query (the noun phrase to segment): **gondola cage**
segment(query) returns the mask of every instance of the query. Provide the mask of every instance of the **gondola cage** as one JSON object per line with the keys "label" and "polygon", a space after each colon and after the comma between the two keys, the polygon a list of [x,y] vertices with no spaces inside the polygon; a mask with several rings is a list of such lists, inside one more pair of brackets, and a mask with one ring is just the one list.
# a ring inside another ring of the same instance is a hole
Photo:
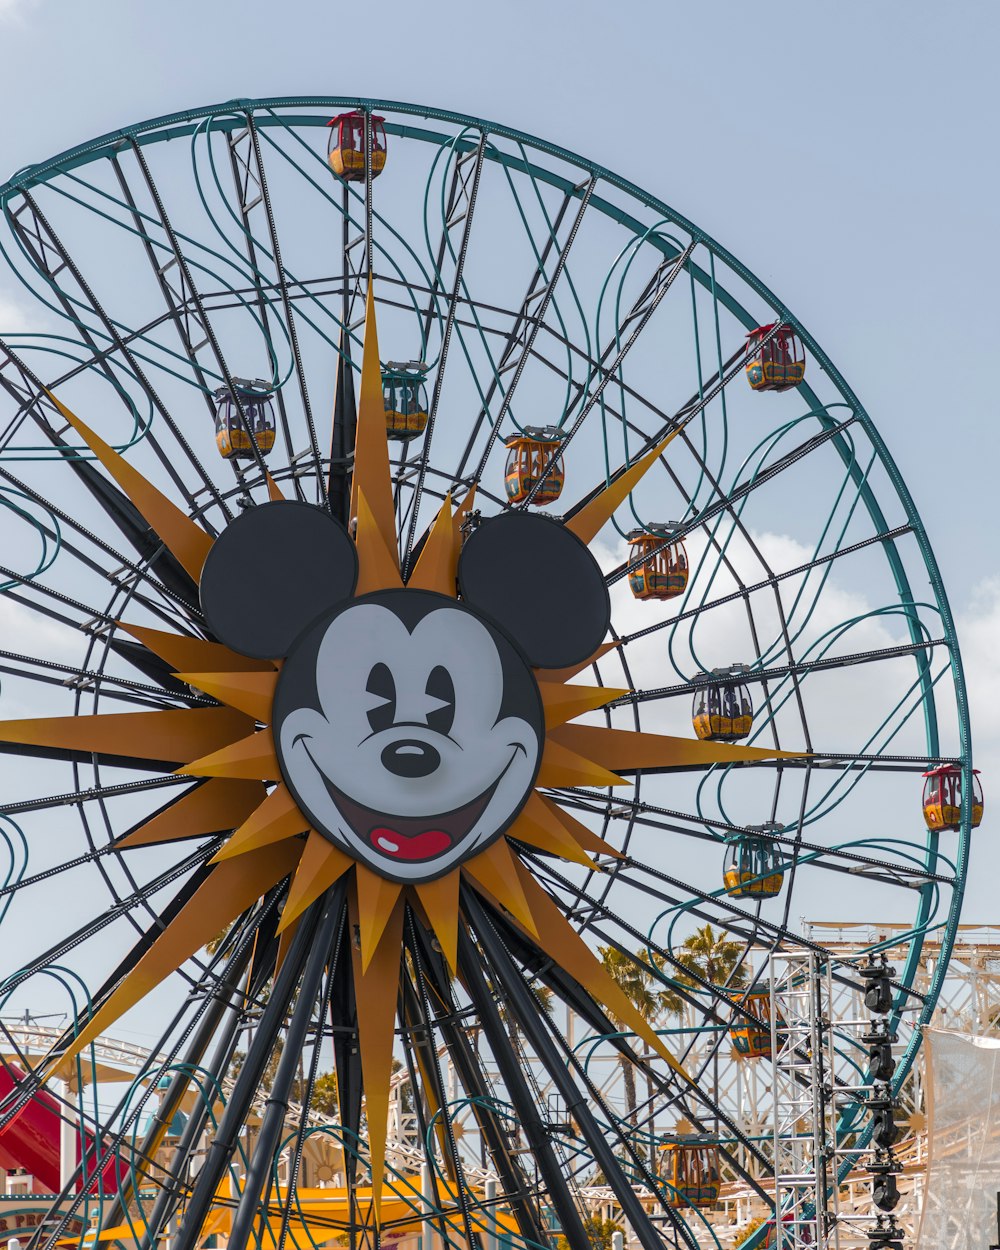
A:
{"label": "gondola cage", "polygon": [[799,385],[803,381],[805,372],[805,355],[801,342],[791,325],[781,324],[770,339],[763,341],[775,327],[772,323],[757,328],[748,334],[746,373],[751,388],[756,391],[782,391]]}
{"label": "gondola cage", "polygon": [[[740,1013],[735,1014],[730,1030],[730,1038],[738,1054],[748,1058],[770,1058],[773,1052],[771,1029],[771,998],[769,988],[766,984],[754,989],[741,1000],[740,1006],[760,1021],[759,1025]],[[779,1012],[778,1019],[779,1031],[786,1024]]]}
{"label": "gondola cage", "polygon": [[673,537],[680,527],[676,522],[651,523],[642,528],[631,531],[626,537],[630,545],[629,564],[643,558],[643,563],[632,570],[627,577],[633,597],[640,600],[669,600],[682,595],[687,587],[689,572],[686,550],[682,539]]}
{"label": "gondola cage", "polygon": [[752,729],[754,710],[746,685],[730,679],[750,670],[746,664],[735,664],[725,668],[717,668],[707,677],[700,679],[695,691],[692,708],[692,724],[699,739],[726,742],[731,742],[747,737]]}
{"label": "gondola cage", "polygon": [[781,893],[786,865],[781,846],[770,835],[781,833],[781,824],[768,823],[763,825],[749,828],[747,832],[734,837],[728,844],[724,860],[723,877],[726,894],[733,898],[765,899],[775,897]]}
{"label": "gondola cage", "polygon": [[[365,142],[365,113],[359,110],[340,114],[327,124],[330,129],[328,144],[328,161],[335,174],[347,181],[364,181],[366,177]],[[379,176],[385,166],[387,153],[386,136],[383,117],[371,113],[371,140],[372,152],[371,175],[373,179]]]}
{"label": "gondola cage", "polygon": [[[259,379],[251,380],[233,378],[233,388],[222,387],[214,392],[215,408],[215,431],[218,450],[225,459],[254,459],[254,442],[263,457],[272,450],[275,440],[275,424],[273,404],[271,399],[272,389],[268,383]],[[248,430],[253,430],[253,440]]]}
{"label": "gondola cage", "polygon": [[[924,774],[925,782],[922,799],[925,822],[929,830],[958,830],[961,825],[963,802],[961,766],[952,764],[942,764]],[[972,828],[978,827],[982,821],[984,806],[983,793],[979,778],[979,770],[973,770],[973,791],[970,823]]]}
{"label": "gondola cage", "polygon": [[507,438],[504,443],[508,450],[505,471],[505,487],[509,503],[518,504],[525,501],[551,463],[551,467],[541,486],[533,496],[532,503],[537,506],[544,506],[558,499],[563,489],[565,474],[563,459],[560,450],[564,435],[556,427],[525,427],[523,431]]}
{"label": "gondola cage", "polygon": [[425,382],[427,367],[423,362],[390,362],[382,370],[382,384],[387,438],[396,441],[408,441],[423,434],[428,420],[428,409]]}
{"label": "gondola cage", "polygon": [[718,1201],[721,1179],[718,1146],[696,1136],[679,1135],[661,1146],[660,1176],[670,1187],[666,1199],[668,1205],[675,1208],[704,1207],[715,1205]]}

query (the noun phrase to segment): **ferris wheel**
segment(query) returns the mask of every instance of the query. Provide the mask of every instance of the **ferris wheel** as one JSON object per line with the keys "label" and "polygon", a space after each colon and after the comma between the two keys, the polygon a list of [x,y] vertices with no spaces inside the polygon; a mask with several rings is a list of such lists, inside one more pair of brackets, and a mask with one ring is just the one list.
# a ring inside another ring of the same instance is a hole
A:
{"label": "ferris wheel", "polygon": [[[909,924],[908,957],[893,981],[896,1089],[912,1066],[958,923],[971,829],[982,818],[957,641],[939,572],[915,507],[871,419],[803,323],[726,250],[666,205],[593,162],[495,124],[424,107],[344,98],[235,101],[131,126],[22,171],[2,188],[1,289],[20,294],[24,327],[2,335],[0,451],[3,598],[4,924],[18,939],[5,973],[3,1005],[71,1011],[72,1025],[46,1054],[20,1056],[0,1102],[0,1135],[38,1105],[77,1124],[80,1148],[36,1244],[56,1245],[102,1200],[91,1237],[173,1246],[371,1244],[422,1229],[442,1244],[591,1245],[585,1190],[599,1188],[642,1248],[724,1244],[715,1213],[733,1191],[771,1205],[774,1153],[729,1097],[726,1066],[767,1064],[766,975],[773,951],[828,952],[800,929],[804,915]],[[142,1034],[154,1059],[126,1092],[97,1101],[94,1041],[119,1027]],[[922,942],[941,942],[938,982],[915,990]],[[404,1087],[416,1129],[404,1150],[388,1122]],[[336,1108],[310,1116],[325,1070],[335,1073]]]}

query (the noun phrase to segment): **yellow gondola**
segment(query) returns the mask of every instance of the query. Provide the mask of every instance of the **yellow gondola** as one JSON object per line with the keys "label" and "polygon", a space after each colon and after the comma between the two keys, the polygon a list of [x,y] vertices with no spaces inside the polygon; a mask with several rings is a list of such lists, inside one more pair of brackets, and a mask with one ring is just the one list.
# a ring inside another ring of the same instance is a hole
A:
{"label": "yellow gondola", "polygon": [[428,421],[428,408],[425,383],[427,367],[423,362],[388,362],[382,372],[383,397],[387,438],[396,441],[408,441],[423,434]]}
{"label": "yellow gondola", "polygon": [[782,832],[782,825],[769,823],[764,825],[750,828],[747,833],[736,836],[729,842],[724,860],[723,877],[726,893],[729,897],[764,899],[779,895],[782,888],[786,864],[781,848],[771,835]]}
{"label": "yellow gondola", "polygon": [[661,1154],[660,1175],[670,1188],[666,1201],[671,1207],[683,1209],[690,1206],[707,1207],[717,1203],[721,1184],[721,1175],[718,1147],[697,1136],[680,1135],[660,1146]]}
{"label": "yellow gondola", "polygon": [[558,499],[563,489],[565,474],[563,459],[559,452],[564,436],[556,427],[526,427],[523,431],[507,438],[504,443],[508,450],[505,472],[505,487],[509,503],[517,504],[525,501],[551,463],[551,468],[532,500],[535,506],[544,506]]}
{"label": "yellow gondola", "polygon": [[[220,388],[214,393],[215,407],[215,431],[218,450],[225,459],[254,459],[254,441],[261,455],[265,456],[272,450],[275,440],[275,425],[273,405],[270,398],[272,390],[269,384],[259,379],[250,380],[234,378],[232,391],[227,387]],[[253,439],[249,436],[252,429]]]}
{"label": "yellow gondola", "polygon": [[695,691],[692,708],[692,724],[699,739],[730,742],[747,737],[752,729],[754,712],[749,693],[745,685],[731,679],[749,671],[746,664],[735,664],[725,668],[714,669],[710,676],[701,679]]}
{"label": "yellow gondola", "polygon": [[630,589],[636,599],[670,600],[683,594],[688,584],[689,568],[685,546],[680,538],[669,541],[679,527],[676,523],[651,523],[643,528],[631,531],[626,538],[630,545],[629,564],[641,558],[644,562],[630,572],[628,578]]}

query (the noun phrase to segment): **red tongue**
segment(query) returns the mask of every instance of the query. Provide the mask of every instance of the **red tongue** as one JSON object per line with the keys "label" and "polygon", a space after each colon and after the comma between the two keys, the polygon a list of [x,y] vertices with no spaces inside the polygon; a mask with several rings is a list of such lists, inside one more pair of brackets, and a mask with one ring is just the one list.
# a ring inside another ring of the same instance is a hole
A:
{"label": "red tongue", "polygon": [[435,856],[447,850],[452,844],[452,837],[442,830],[430,829],[411,836],[406,836],[391,828],[382,826],[373,829],[369,836],[373,846],[382,853],[401,860],[421,860]]}

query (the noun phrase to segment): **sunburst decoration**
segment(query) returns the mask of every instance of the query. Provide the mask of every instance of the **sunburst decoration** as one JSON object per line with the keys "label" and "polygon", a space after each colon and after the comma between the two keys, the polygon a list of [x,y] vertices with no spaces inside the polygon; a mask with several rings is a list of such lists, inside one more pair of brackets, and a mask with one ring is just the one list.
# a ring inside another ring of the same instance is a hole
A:
{"label": "sunburst decoration", "polygon": [[[261,897],[288,879],[279,922],[283,955],[296,922],[338,881],[346,886],[357,1023],[370,1147],[373,1219],[378,1223],[404,923],[421,924],[438,945],[453,975],[459,976],[458,941],[470,924],[461,902],[462,886],[474,892],[618,1019],[679,1073],[677,1060],[608,974],[522,857],[523,847],[595,870],[619,852],[542,793],[556,787],[629,785],[622,773],[651,768],[701,769],[782,758],[779,752],[573,723],[630,692],[578,683],[576,677],[616,644],[605,642],[583,662],[561,669],[533,669],[544,714],[544,742],[533,790],[503,835],[435,879],[407,883],[381,875],[313,827],[285,780],[272,732],[274,698],[281,674],[280,661],[250,657],[218,641],[184,636],[122,621],[121,628],[174,669],[177,678],[218,701],[218,707],[0,721],[0,741],[31,749],[169,766],[197,783],[118,842],[125,849],[229,833],[203,881],[117,983],[106,987],[75,1037],[64,1041],[40,1071],[51,1073],[93,1040]],[[418,590],[457,600],[456,575],[473,494],[469,492],[457,507],[446,497],[403,587],[383,408],[373,296],[369,289],[352,490],[358,575],[353,597],[392,590]],[[193,580],[199,583],[214,540],[53,395],[55,405]],[[578,510],[564,526],[585,544],[589,544],[669,443],[667,438]],[[281,493],[269,477],[269,498],[278,501]]]}

